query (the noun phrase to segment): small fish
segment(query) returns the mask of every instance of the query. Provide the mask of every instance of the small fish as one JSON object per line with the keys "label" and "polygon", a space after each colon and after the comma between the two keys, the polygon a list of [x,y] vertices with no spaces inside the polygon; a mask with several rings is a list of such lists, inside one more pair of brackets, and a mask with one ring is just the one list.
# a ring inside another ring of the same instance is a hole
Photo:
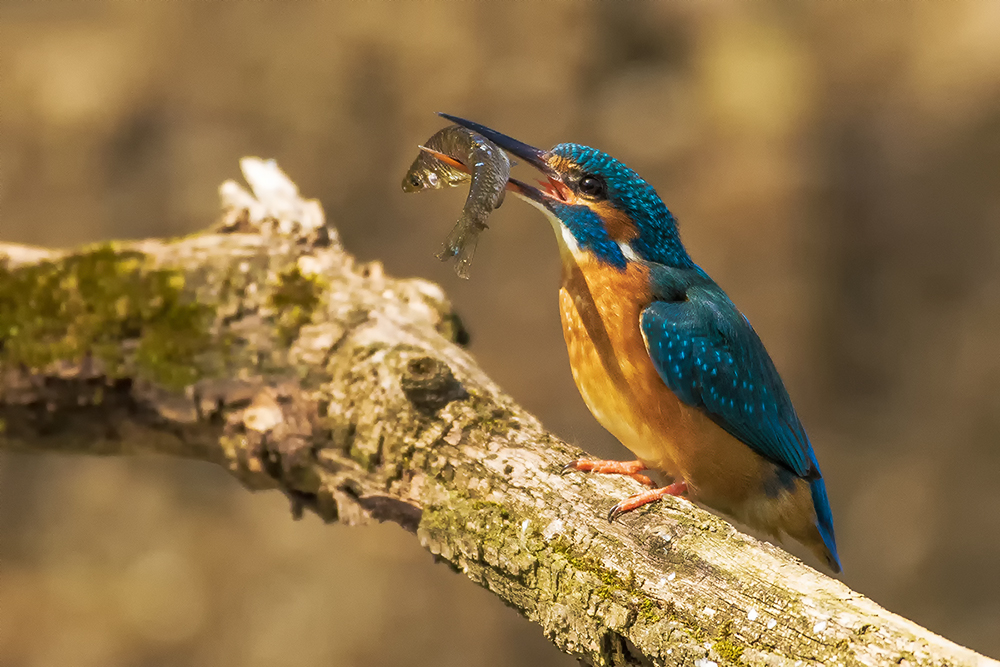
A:
{"label": "small fish", "polygon": [[457,186],[472,179],[462,215],[446,239],[443,250],[436,256],[443,261],[458,256],[455,269],[458,276],[467,280],[480,233],[487,228],[486,221],[491,212],[502,204],[512,164],[503,150],[481,135],[454,124],[441,130],[428,139],[403,179],[402,188],[406,192]]}

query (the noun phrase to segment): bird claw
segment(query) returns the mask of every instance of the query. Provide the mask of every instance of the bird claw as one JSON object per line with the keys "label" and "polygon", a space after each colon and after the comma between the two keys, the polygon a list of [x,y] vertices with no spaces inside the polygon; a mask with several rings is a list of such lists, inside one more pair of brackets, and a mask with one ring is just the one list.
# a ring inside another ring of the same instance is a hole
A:
{"label": "bird claw", "polygon": [[599,474],[616,474],[630,477],[641,484],[654,489],[656,484],[648,477],[638,472],[647,468],[639,461],[609,461],[593,459],[576,459],[566,464],[560,472],[560,476],[572,471],[592,472]]}
{"label": "bird claw", "polygon": [[656,484],[653,480],[646,476],[637,473],[635,474],[627,475],[641,484],[651,488],[655,488]]}
{"label": "bird claw", "polygon": [[617,503],[609,512],[607,521],[612,522],[623,514],[634,510],[645,505],[658,501],[667,495],[678,496],[686,494],[688,490],[687,484],[683,480],[658,489],[653,489],[636,494]]}

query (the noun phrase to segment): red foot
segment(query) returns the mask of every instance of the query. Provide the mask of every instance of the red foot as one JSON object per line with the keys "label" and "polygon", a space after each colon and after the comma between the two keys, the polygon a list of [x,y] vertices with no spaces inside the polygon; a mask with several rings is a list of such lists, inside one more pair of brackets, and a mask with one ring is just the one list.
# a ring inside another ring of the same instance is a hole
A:
{"label": "red foot", "polygon": [[577,459],[567,464],[563,469],[563,473],[572,470],[605,474],[619,474],[628,476],[645,485],[651,487],[655,485],[650,478],[638,473],[648,468],[640,461],[617,461],[582,459]]}
{"label": "red foot", "polygon": [[667,495],[679,496],[687,493],[687,485],[685,481],[680,481],[661,488],[649,490],[632,496],[616,504],[610,511],[608,515],[608,521],[612,522],[624,513],[628,512],[650,503],[655,502]]}

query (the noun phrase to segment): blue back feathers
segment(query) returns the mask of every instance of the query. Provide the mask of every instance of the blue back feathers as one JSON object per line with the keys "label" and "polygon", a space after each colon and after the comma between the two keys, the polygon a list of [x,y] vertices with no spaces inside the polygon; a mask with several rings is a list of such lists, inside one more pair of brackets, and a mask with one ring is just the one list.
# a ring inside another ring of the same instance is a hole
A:
{"label": "blue back feathers", "polygon": [[[630,242],[636,254],[645,260],[679,268],[694,268],[693,263],[680,241],[676,220],[653,188],[635,172],[619,161],[599,150],[578,144],[564,143],[553,148],[551,154],[566,160],[583,174],[600,176],[607,184],[609,201],[616,208],[627,214],[639,230],[639,236]],[[625,259],[616,243],[609,236],[598,216],[587,206],[555,205],[553,210],[572,232],[582,247],[588,248],[601,258],[619,267],[624,267]]]}
{"label": "blue back feathers", "polygon": [[830,567],[840,572],[834,535],[832,515],[825,487],[813,449],[778,373],[758,336],[748,321],[717,285],[700,269],[690,271],[654,266],[651,274],[654,296],[665,300],[654,301],[641,313],[640,326],[646,340],[649,354],[660,377],[684,403],[703,409],[714,422],[758,453],[798,477],[809,481],[819,532],[830,553]]}
{"label": "blue back feathers", "polygon": [[649,353],[659,374],[674,393],[686,404],[703,408],[716,423],[763,456],[787,469],[799,477],[816,478],[819,474],[809,441],[774,365],[750,324],[718,287],[712,284],[690,287],[684,301],[654,301],[641,315],[640,325],[647,342]]}

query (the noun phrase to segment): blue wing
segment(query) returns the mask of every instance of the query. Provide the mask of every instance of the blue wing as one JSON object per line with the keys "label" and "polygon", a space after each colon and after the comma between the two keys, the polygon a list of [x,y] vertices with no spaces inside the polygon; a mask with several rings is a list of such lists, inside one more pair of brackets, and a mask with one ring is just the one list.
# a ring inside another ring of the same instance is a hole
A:
{"label": "blue wing", "polygon": [[778,373],[758,336],[748,321],[718,287],[688,290],[686,301],[655,301],[641,313],[640,323],[650,357],[663,381],[684,403],[704,409],[719,426],[763,456],[804,478],[817,479],[820,475],[811,446]]}

